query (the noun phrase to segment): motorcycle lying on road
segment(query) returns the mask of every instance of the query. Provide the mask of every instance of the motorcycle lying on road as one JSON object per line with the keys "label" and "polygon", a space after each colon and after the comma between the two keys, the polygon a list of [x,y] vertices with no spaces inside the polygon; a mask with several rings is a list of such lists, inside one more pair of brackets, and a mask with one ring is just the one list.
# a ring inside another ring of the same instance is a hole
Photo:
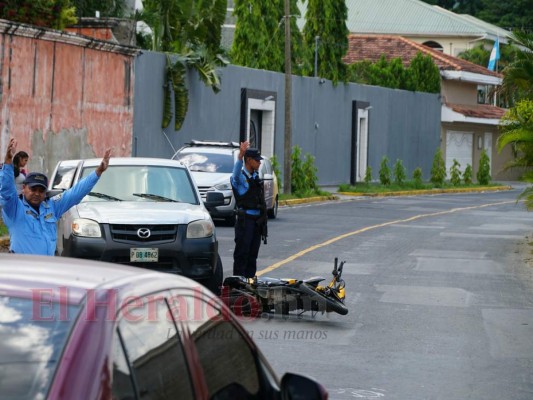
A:
{"label": "motorcycle lying on road", "polygon": [[338,263],[338,258],[335,258],[331,281],[325,287],[319,284],[326,279],[318,276],[303,280],[293,279],[283,279],[263,277],[246,278],[241,276],[231,276],[224,279],[221,298],[237,316],[255,317],[273,313],[286,316],[292,311],[299,311],[298,316],[306,312],[311,312],[313,317],[319,312],[335,312],[341,315],[346,315],[349,309],[344,305],[345,297],[345,283],[341,276],[345,262]]}

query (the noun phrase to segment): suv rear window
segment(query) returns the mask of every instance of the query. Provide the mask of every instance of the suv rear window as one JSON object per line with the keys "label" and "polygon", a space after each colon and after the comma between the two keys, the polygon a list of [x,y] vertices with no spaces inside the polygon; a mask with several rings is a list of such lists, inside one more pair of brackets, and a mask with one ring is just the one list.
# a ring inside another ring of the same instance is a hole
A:
{"label": "suv rear window", "polygon": [[[30,299],[0,296],[0,358],[2,366],[0,370],[0,385],[2,389],[1,397],[12,399],[35,399],[46,398],[47,393],[61,354],[76,316],[79,311],[78,306],[67,306],[56,303],[47,303],[45,307],[36,310],[40,315],[35,315],[34,302]],[[68,318],[53,318],[65,313],[64,307],[68,307],[67,312]]]}
{"label": "suv rear window", "polygon": [[[104,174],[102,174],[98,182],[92,190],[93,195],[87,195],[82,202],[93,201],[117,200],[124,201],[166,201],[175,201],[193,204],[199,204],[196,194],[195,187],[186,168],[179,168],[163,166],[133,165],[110,165]],[[82,177],[89,175],[97,167],[83,168]]]}
{"label": "suv rear window", "polygon": [[233,153],[217,153],[196,151],[198,152],[188,152],[178,153],[175,158],[176,160],[180,161],[188,167],[190,171],[203,172],[232,173],[234,165]]}

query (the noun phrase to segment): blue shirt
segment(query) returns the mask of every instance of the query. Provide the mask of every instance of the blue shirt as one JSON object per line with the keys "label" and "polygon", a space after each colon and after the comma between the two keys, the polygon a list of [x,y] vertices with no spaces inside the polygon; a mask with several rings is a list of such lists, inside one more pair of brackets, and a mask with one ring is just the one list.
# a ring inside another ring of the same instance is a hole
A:
{"label": "blue shirt", "polygon": [[[234,167],[230,181],[233,188],[241,195],[245,194],[249,188],[249,185],[246,178],[254,178],[259,175],[255,171],[250,175],[248,171],[243,167],[243,161],[237,159],[234,165]],[[246,213],[250,215],[260,215],[260,210],[246,210]]]}
{"label": "blue shirt", "polygon": [[73,206],[79,203],[91,190],[98,181],[99,177],[93,172],[71,188],[60,195],[47,199],[41,203],[38,212],[28,203],[24,197],[20,198],[17,195],[12,164],[4,164],[0,184],[0,200],[2,207],[2,215],[4,222],[8,228],[10,236],[10,250],[17,253],[53,256],[55,254],[57,237],[57,222],[61,216]]}

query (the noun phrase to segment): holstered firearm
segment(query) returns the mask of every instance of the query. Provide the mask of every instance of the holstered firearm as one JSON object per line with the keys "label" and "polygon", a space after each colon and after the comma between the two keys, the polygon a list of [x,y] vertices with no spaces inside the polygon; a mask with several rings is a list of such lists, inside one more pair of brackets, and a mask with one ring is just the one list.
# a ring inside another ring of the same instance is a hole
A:
{"label": "holstered firearm", "polygon": [[263,203],[260,210],[261,212],[260,217],[256,222],[258,225],[261,231],[261,239],[266,246],[267,242],[268,232],[268,227],[267,223],[268,219],[266,207],[266,205],[263,201]]}

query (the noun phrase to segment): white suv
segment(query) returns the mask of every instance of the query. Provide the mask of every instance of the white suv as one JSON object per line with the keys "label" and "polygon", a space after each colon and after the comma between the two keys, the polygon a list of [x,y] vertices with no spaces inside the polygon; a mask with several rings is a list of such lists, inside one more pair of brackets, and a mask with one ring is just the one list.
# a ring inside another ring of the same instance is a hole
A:
{"label": "white suv", "polygon": [[[187,168],[177,161],[151,158],[111,158],[108,168],[88,195],[76,206],[63,215],[59,223],[57,249],[59,255],[133,265],[159,271],[180,274],[201,282],[213,292],[218,293],[222,282],[223,273],[213,221],[203,203]],[[67,189],[96,169],[102,159],[59,161],[50,180],[50,191],[52,195]]]}
{"label": "white suv", "polygon": [[[173,155],[172,159],[180,161],[188,167],[197,185],[203,200],[206,201],[206,193],[215,192],[223,193],[224,199],[224,204],[216,207],[207,207],[213,218],[223,218],[229,225],[233,225],[235,221],[235,201],[230,183],[230,179],[234,165],[239,153],[239,144],[234,142],[200,141],[194,140],[181,148]],[[265,197],[269,218],[276,218],[278,209],[278,187],[277,178],[273,170],[272,163],[268,158],[263,156],[258,174],[264,183]]]}

